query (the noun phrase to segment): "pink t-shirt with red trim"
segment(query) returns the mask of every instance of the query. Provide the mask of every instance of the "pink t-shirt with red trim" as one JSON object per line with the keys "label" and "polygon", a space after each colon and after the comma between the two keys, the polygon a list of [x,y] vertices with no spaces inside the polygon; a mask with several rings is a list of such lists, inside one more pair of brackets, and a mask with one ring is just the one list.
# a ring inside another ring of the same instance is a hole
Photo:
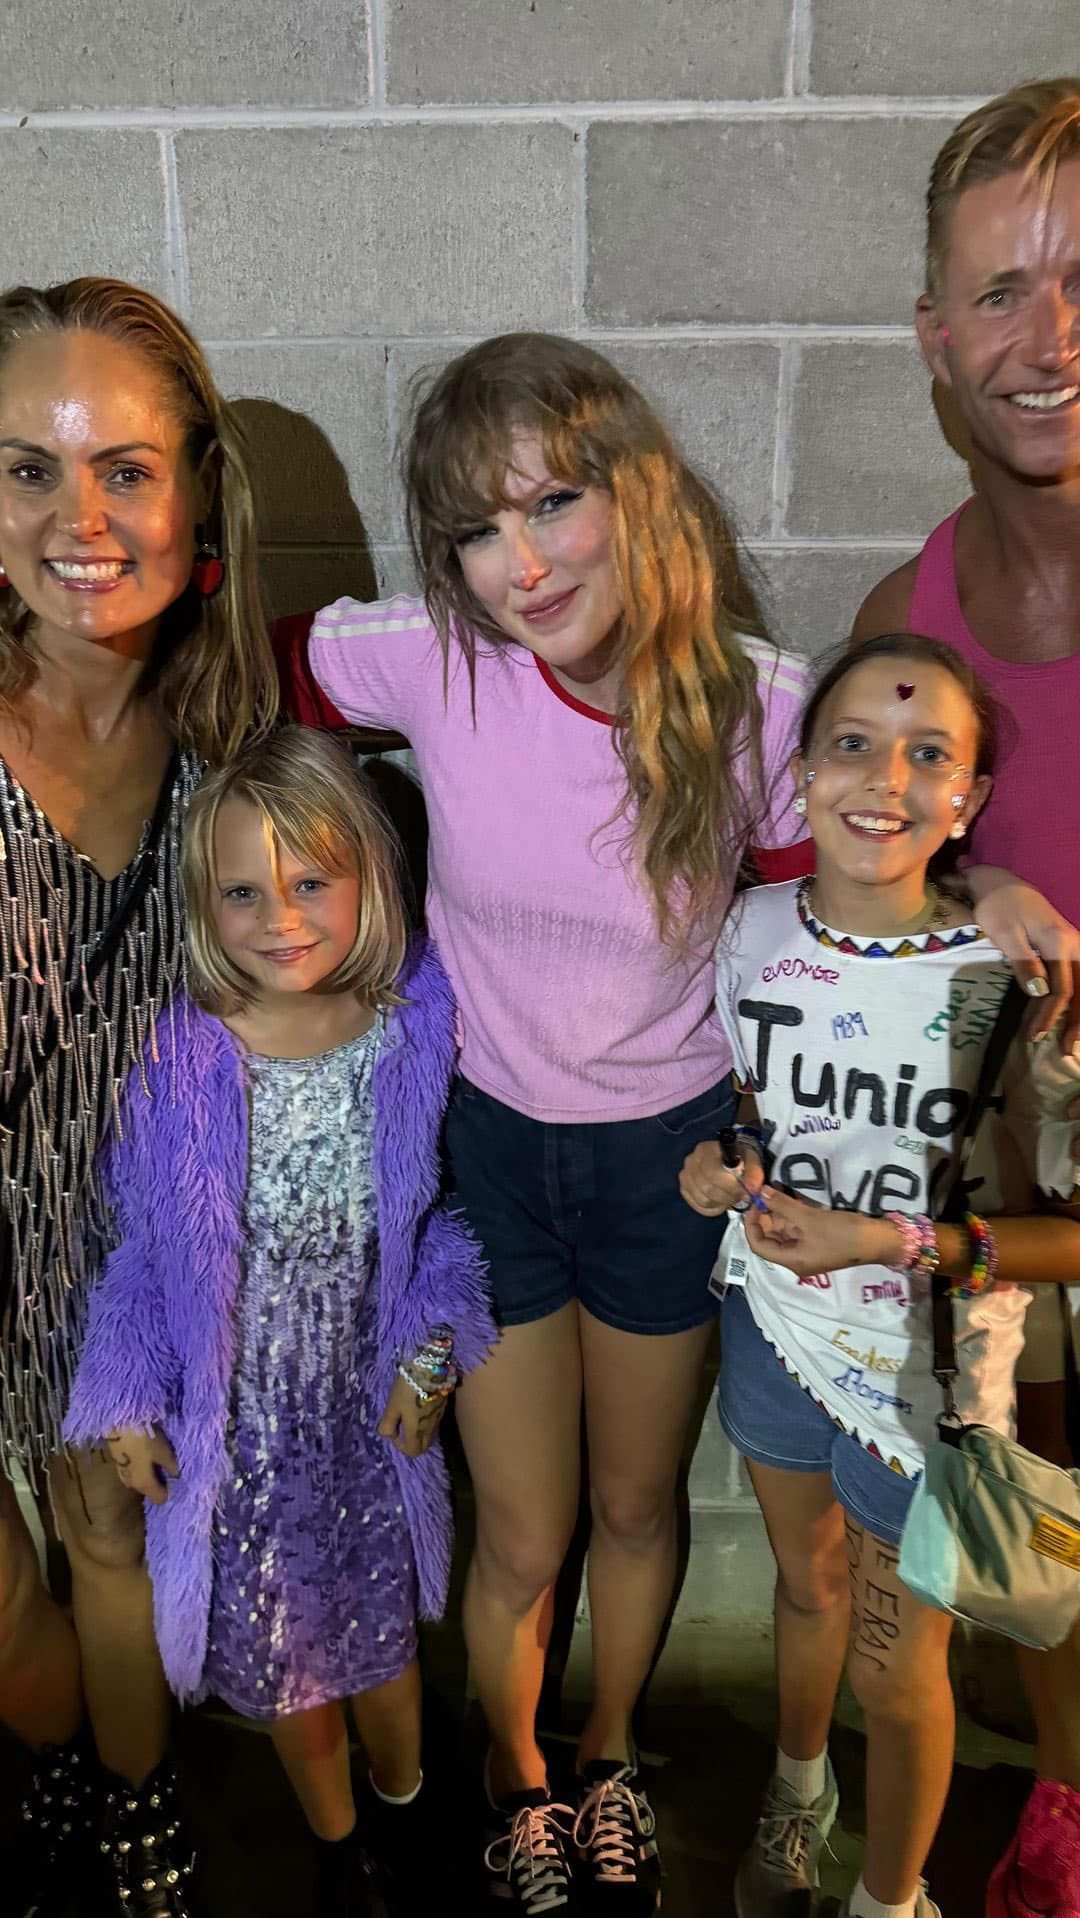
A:
{"label": "pink t-shirt with red trim", "polygon": [[[571,697],[536,656],[514,645],[477,644],[474,716],[464,659],[453,655],[445,701],[442,653],[423,601],[401,596],[375,605],[343,598],[315,616],[308,657],[316,682],[349,720],[402,731],[417,755],[430,821],[428,919],[454,987],[462,1017],[462,1071],[475,1085],[522,1113],[548,1122],[611,1121],[651,1116],[691,1099],[717,1082],[731,1067],[730,1047],[715,1016],[711,943],[678,957],[660,943],[648,894],[627,864],[624,822],[610,826],[626,784],[613,744],[610,717]],[[787,877],[807,864],[787,766],[806,692],[805,662],[749,637],[742,643],[758,667],[770,812],[756,835],[771,878]]]}

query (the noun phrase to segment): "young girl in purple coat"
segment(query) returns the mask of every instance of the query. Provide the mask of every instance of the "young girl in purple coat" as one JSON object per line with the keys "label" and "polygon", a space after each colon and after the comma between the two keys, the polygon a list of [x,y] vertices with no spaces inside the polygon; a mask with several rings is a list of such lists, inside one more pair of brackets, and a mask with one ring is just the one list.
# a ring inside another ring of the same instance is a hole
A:
{"label": "young girl in purple coat", "polygon": [[[159,1641],[170,1684],[181,1699],[216,1693],[243,1716],[265,1721],[318,1844],[321,1914],[382,1911],[369,1860],[356,1839],[343,1700],[348,1699],[382,1799],[410,1803],[421,1781],[416,1611],[437,1616],[444,1604],[452,1539],[447,1478],[435,1434],[457,1376],[482,1360],[492,1336],[479,1250],[458,1220],[438,1206],[440,1132],[454,1058],[453,997],[433,948],[420,942],[408,952],[390,839],[346,751],[327,735],[287,727],[205,781],[191,803],[183,852],[192,990],[160,1026],[127,1089],[103,1171],[119,1239],[93,1299],[88,1334],[66,1425],[71,1442],[106,1441],[123,1480],[148,1498],[148,1552]],[[130,1833],[138,1870],[154,1872],[155,1829]]]}

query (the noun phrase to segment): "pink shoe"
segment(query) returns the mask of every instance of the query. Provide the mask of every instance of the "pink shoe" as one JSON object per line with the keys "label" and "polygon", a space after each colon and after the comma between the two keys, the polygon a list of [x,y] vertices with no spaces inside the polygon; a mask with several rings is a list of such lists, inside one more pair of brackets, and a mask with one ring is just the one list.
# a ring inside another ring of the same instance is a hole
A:
{"label": "pink shoe", "polygon": [[1012,1844],[991,1875],[987,1893],[986,1918],[1080,1918],[1080,1793],[1062,1783],[1037,1780],[1024,1808]]}

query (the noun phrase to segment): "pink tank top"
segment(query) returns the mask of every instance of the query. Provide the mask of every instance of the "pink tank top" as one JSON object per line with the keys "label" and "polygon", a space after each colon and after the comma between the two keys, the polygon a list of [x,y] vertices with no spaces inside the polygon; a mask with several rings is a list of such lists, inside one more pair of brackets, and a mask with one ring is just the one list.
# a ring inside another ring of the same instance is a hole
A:
{"label": "pink tank top", "polygon": [[1077,829],[1080,824],[1080,654],[1049,662],[1025,664],[999,659],[986,651],[971,632],[960,605],[955,569],[955,531],[963,506],[932,532],[921,553],[907,621],[908,630],[948,643],[964,656],[993,696],[998,708],[999,742],[994,788],[971,837],[975,861],[1007,868],[1036,887],[1075,925],[1080,925],[1080,858],[1077,851]]}

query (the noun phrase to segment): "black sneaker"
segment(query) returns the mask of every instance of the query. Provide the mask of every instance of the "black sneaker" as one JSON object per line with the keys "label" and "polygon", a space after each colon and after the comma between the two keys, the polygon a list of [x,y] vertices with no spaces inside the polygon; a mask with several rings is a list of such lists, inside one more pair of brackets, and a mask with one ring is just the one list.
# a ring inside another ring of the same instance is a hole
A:
{"label": "black sneaker", "polygon": [[493,1906],[507,1914],[521,1914],[523,1918],[548,1918],[548,1914],[566,1914],[572,1909],[573,1881],[570,1838],[575,1814],[570,1806],[553,1803],[543,1787],[511,1794],[492,1803],[490,1819],[493,1834],[483,1856],[489,1875],[489,1895]]}
{"label": "black sneaker", "polygon": [[86,1874],[98,1821],[100,1800],[97,1760],[90,1739],[83,1733],[65,1745],[48,1745],[36,1754],[29,1787],[20,1808],[16,1831],[5,1853],[3,1907],[14,1918],[54,1918],[66,1909],[75,1886]]}
{"label": "black sneaker", "polygon": [[614,1761],[589,1762],[578,1779],[578,1806],[573,1835],[579,1853],[583,1911],[598,1914],[626,1914],[626,1918],[647,1918],[659,1909],[661,1901],[661,1876],[654,1817],[633,1765]]}

